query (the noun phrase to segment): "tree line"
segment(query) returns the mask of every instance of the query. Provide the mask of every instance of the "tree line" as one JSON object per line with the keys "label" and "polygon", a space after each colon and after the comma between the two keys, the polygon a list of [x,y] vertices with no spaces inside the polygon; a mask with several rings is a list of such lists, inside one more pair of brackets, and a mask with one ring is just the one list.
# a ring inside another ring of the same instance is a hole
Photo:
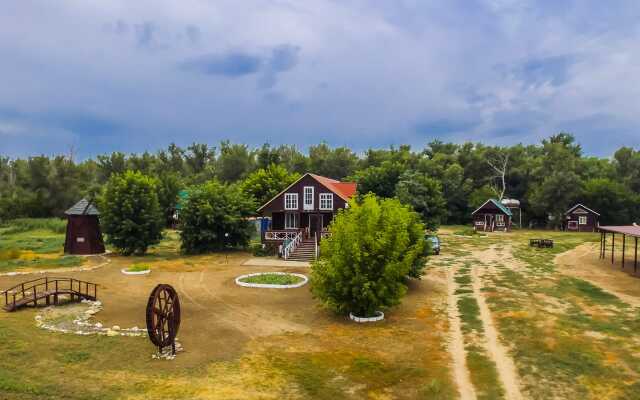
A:
{"label": "tree line", "polygon": [[359,154],[346,147],[331,147],[325,143],[311,146],[304,152],[291,145],[272,146],[268,144],[256,148],[224,141],[216,146],[195,143],[185,148],[173,144],[155,153],[127,154],[116,152],[81,161],[67,155],[49,157],[45,155],[14,159],[0,155],[0,219],[62,216],[64,211],[82,197],[94,198],[100,194],[110,177],[134,170],[153,179],[161,211],[169,218],[180,190],[216,181],[223,185],[236,185],[253,198],[256,205],[264,202],[306,171],[338,179],[357,181],[359,194],[371,192],[382,198],[397,198],[404,203],[412,205],[428,225],[466,223],[470,221],[470,212],[490,197],[520,199],[524,224],[541,227],[558,225],[564,211],[579,201],[601,213],[601,223],[623,224],[632,223],[640,212],[640,151],[623,146],[610,158],[587,157],[572,135],[561,132],[533,145],[487,146],[479,143],[445,143],[434,139],[422,149],[413,149],[407,145],[382,149],[370,149]]}

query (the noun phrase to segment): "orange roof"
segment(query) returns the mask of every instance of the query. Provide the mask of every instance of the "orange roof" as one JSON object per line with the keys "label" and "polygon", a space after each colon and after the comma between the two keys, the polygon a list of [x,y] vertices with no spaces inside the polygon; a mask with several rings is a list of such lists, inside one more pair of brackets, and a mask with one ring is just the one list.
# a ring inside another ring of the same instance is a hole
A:
{"label": "orange roof", "polygon": [[345,200],[347,201],[356,194],[357,186],[356,182],[341,182],[337,180],[313,174],[310,173],[310,175],[322,184]]}

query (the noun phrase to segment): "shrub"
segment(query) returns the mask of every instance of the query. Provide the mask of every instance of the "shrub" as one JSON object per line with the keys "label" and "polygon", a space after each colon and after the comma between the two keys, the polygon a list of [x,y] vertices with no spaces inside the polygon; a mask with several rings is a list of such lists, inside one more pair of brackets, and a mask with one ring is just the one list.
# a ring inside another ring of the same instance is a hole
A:
{"label": "shrub", "polygon": [[220,250],[229,247],[246,247],[256,226],[246,219],[252,215],[255,209],[255,204],[252,198],[245,195],[237,185],[222,184],[216,181],[211,181],[203,185],[191,189],[181,211],[181,219],[182,229],[181,233],[182,251],[189,254]]}
{"label": "shrub", "polygon": [[265,245],[257,243],[258,244],[253,244],[251,247],[251,251],[254,256],[259,257],[272,256],[276,254],[277,252],[277,246],[275,246],[271,244],[267,244]]}
{"label": "shrub", "polygon": [[319,260],[312,264],[311,282],[314,295],[322,301],[325,306],[339,313],[352,312],[359,316],[372,316],[378,310],[398,304],[406,289],[405,283],[408,276],[419,278],[426,260],[426,251],[428,247],[424,238],[424,227],[418,215],[407,206],[402,205],[397,199],[387,199],[379,201],[372,193],[363,197],[361,201],[352,201],[349,208],[340,211],[330,225],[331,237],[322,241]]}
{"label": "shrub", "polygon": [[155,180],[138,172],[127,171],[123,174],[112,175],[106,185],[100,203],[101,219],[101,226],[107,237],[107,242],[113,246],[124,255],[137,254],[144,254],[150,246],[159,242],[162,236],[162,229],[164,225],[164,220],[158,201]]}

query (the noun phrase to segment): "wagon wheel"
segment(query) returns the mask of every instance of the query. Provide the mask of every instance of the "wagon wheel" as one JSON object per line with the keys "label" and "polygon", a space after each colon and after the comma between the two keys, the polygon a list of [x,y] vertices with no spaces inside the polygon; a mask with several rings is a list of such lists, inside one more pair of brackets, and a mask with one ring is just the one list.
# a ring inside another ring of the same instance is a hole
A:
{"label": "wagon wheel", "polygon": [[147,329],[150,340],[157,346],[161,352],[164,347],[171,346],[175,355],[175,338],[178,332],[180,324],[180,305],[177,293],[172,286],[165,284],[159,284],[154,288],[149,297],[146,312],[146,317]]}

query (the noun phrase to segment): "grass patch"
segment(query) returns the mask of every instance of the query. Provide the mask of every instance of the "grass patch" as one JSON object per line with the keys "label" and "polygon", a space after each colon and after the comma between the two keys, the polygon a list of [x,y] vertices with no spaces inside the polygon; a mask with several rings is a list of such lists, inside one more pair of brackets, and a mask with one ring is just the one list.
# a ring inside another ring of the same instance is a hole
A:
{"label": "grass patch", "polygon": [[479,317],[479,307],[475,297],[463,296],[459,298],[457,303],[461,321],[462,321],[462,328],[463,332],[468,333],[474,330],[479,333],[483,332],[482,322]]}
{"label": "grass patch", "polygon": [[150,266],[147,264],[137,263],[139,264],[134,264],[130,267],[125,270],[128,272],[142,272],[150,270]]}
{"label": "grass patch", "polygon": [[476,390],[478,400],[491,400],[504,398],[504,390],[499,380],[498,373],[495,365],[480,348],[474,346],[467,348],[467,362],[472,382]]}
{"label": "grass patch", "polygon": [[246,283],[263,284],[290,285],[299,283],[303,281],[303,278],[290,274],[282,274],[267,273],[263,274],[243,278],[239,281]]}
{"label": "grass patch", "polygon": [[47,230],[55,233],[62,234],[66,232],[67,220],[56,218],[20,218],[5,222],[3,225],[3,234],[13,234],[27,232],[37,230]]}

